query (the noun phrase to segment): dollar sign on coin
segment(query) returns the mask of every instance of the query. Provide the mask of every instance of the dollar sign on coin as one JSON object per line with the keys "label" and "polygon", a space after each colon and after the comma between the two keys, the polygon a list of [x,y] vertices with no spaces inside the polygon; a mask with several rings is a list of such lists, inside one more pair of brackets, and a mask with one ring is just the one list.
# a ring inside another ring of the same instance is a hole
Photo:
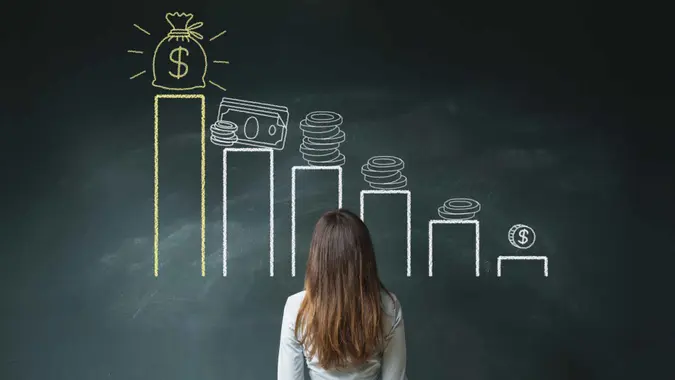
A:
{"label": "dollar sign on coin", "polygon": [[[533,246],[536,239],[536,235],[533,229],[527,225],[521,224],[517,224],[512,226],[509,230],[508,235],[508,239],[511,245],[519,249],[527,249]],[[516,235],[518,238],[517,240]]]}
{"label": "dollar sign on coin", "polygon": [[517,242],[522,245],[528,244],[527,243],[529,239],[527,237],[529,233],[527,229],[521,229],[518,233],[520,237],[520,240]]}
{"label": "dollar sign on coin", "polygon": [[182,61],[183,53],[186,57],[189,56],[189,51],[185,48],[181,46],[175,48],[170,52],[169,57],[170,61],[177,65],[176,69],[176,73],[169,71],[169,73],[173,78],[180,79],[187,75],[189,68],[187,64]]}

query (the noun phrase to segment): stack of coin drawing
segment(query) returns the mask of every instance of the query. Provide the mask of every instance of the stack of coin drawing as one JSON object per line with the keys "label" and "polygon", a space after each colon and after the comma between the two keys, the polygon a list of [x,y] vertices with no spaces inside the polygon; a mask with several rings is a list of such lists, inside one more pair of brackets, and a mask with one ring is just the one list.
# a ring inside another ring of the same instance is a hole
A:
{"label": "stack of coin drawing", "polygon": [[230,121],[219,120],[210,126],[211,134],[210,140],[214,144],[220,146],[226,147],[230,147],[234,145],[238,140],[236,133],[238,129],[238,125]]}
{"label": "stack of coin drawing", "polygon": [[300,128],[303,135],[303,139],[299,150],[302,155],[304,160],[311,166],[341,166],[345,164],[345,157],[339,150],[340,145],[345,141],[345,132],[339,127],[342,125],[343,119],[341,115],[337,113],[328,111],[315,111],[306,115],[305,119],[300,122]]}
{"label": "stack of coin drawing", "polygon": [[401,189],[407,186],[407,177],[400,172],[405,166],[403,159],[393,156],[373,156],[361,168],[361,172],[366,182],[369,183],[370,187],[377,190],[392,190]]}
{"label": "stack of coin drawing", "polygon": [[444,219],[473,219],[480,210],[481,206],[479,202],[469,198],[452,198],[445,201],[443,205],[438,208],[438,215]]}

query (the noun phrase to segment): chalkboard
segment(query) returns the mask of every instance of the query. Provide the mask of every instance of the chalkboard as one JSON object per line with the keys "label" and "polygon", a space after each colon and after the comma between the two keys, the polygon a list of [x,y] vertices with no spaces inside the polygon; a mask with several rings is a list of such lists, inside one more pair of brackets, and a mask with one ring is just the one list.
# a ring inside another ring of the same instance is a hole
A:
{"label": "chalkboard", "polygon": [[630,131],[620,128],[629,100],[628,85],[610,79],[611,46],[579,10],[568,7],[497,5],[488,12],[478,6],[423,2],[378,6],[356,2],[245,2],[176,7],[162,3],[137,8],[117,3],[99,11],[48,5],[32,11],[30,31],[21,27],[4,46],[18,54],[7,70],[7,106],[3,159],[16,201],[8,205],[3,254],[3,359],[0,372],[2,379],[275,379],[281,316],[286,297],[302,289],[307,250],[314,223],[324,211],[341,206],[361,214],[372,233],[382,280],[401,300],[406,324],[409,379],[619,379],[631,372],[631,301],[627,298],[630,243],[627,206]]}

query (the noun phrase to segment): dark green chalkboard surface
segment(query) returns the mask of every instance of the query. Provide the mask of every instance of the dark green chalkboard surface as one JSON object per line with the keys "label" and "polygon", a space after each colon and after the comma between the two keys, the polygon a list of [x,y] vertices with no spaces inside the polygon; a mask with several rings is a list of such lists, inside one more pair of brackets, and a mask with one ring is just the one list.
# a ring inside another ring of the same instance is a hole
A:
{"label": "dark green chalkboard surface", "polygon": [[[500,5],[495,8],[427,2],[378,7],[357,2],[248,2],[235,4],[153,5],[112,4],[82,8],[45,5],[31,14],[31,30],[19,29],[4,46],[19,54],[6,76],[8,112],[3,117],[3,162],[7,167],[7,189],[17,201],[7,202],[2,254],[2,379],[246,380],[275,378],[281,313],[287,296],[301,290],[312,226],[323,212],[339,205],[360,213],[362,190],[397,190],[394,194],[364,193],[363,215],[374,240],[382,280],[401,300],[406,324],[409,379],[619,379],[634,372],[633,346],[644,344],[634,326],[632,285],[640,281],[631,257],[634,217],[643,210],[630,203],[637,179],[631,176],[645,136],[636,139],[629,118],[633,80],[612,64],[614,51],[607,30],[620,30],[608,21],[601,26],[570,6]],[[152,58],[155,47],[168,31],[165,12],[192,12],[209,62],[205,86],[183,92],[153,86]],[[673,185],[652,166],[648,186]],[[258,135],[243,128],[251,114],[259,118]],[[227,212],[227,261],[223,261],[223,212]],[[224,165],[224,147],[274,149],[254,152],[229,151]],[[672,207],[672,193],[661,191],[662,207]],[[225,169],[227,174],[227,210],[223,210]],[[273,195],[270,203],[270,159],[273,163]],[[171,99],[174,94],[192,94],[188,99]],[[323,170],[293,169],[313,164]],[[283,149],[276,138],[284,128]],[[667,231],[666,223],[651,231]]]}

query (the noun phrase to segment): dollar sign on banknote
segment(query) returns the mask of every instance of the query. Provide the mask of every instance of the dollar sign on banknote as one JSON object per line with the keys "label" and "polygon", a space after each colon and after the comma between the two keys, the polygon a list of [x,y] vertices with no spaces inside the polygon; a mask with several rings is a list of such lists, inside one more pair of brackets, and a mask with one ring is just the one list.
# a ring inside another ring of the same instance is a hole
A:
{"label": "dollar sign on banknote", "polygon": [[186,58],[189,54],[189,52],[185,47],[180,46],[171,50],[169,57],[170,61],[176,64],[176,72],[169,71],[169,73],[173,78],[180,79],[187,75],[189,70],[189,66],[182,60],[184,54]]}
{"label": "dollar sign on banknote", "polygon": [[204,37],[196,31],[203,26],[202,22],[192,22],[193,14],[175,12],[166,14],[166,19],[171,27],[170,31],[160,42],[157,46],[153,58],[153,86],[169,90],[189,90],[206,87],[207,57],[204,49],[200,41]]}

